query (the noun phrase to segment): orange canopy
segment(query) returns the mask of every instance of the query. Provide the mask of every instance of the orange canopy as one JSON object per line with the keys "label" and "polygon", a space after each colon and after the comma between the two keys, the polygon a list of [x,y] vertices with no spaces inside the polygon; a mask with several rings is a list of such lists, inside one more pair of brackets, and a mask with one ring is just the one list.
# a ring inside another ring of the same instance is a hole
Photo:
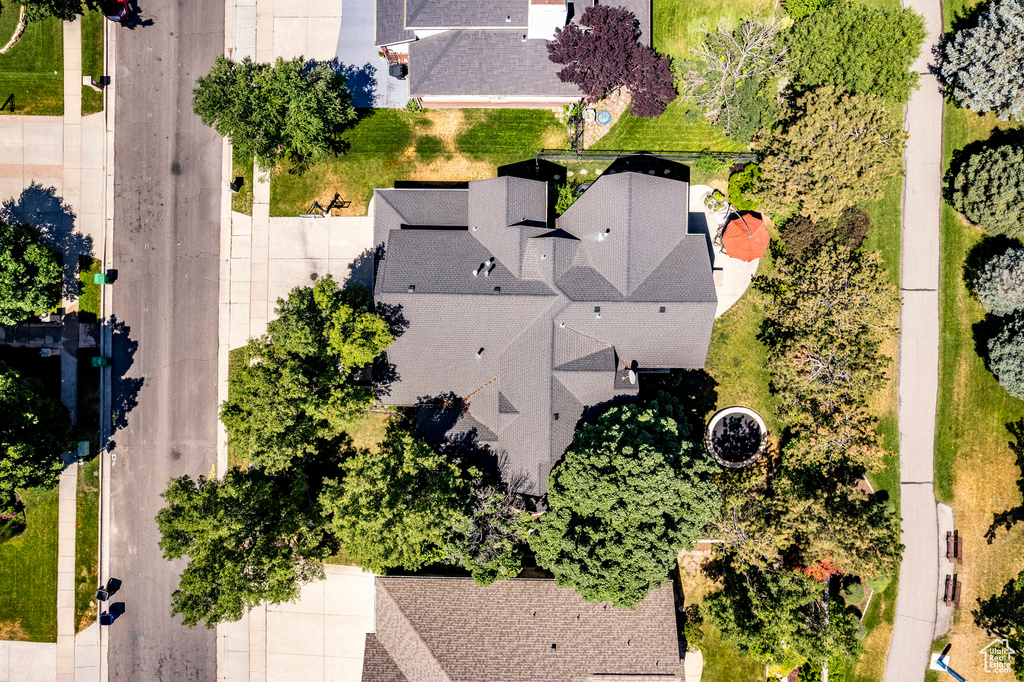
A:
{"label": "orange canopy", "polygon": [[746,213],[739,216],[728,223],[722,237],[723,248],[728,256],[747,262],[753,261],[763,256],[770,240],[770,236],[761,217],[755,213]]}

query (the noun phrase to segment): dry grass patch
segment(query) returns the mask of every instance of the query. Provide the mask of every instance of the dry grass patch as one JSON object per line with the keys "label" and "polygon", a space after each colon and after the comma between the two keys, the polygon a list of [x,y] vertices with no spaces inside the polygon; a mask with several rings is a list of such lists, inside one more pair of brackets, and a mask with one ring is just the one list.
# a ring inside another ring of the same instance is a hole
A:
{"label": "dry grass patch", "polygon": [[23,627],[20,618],[14,620],[0,621],[0,641],[24,641],[28,640],[27,634]]}

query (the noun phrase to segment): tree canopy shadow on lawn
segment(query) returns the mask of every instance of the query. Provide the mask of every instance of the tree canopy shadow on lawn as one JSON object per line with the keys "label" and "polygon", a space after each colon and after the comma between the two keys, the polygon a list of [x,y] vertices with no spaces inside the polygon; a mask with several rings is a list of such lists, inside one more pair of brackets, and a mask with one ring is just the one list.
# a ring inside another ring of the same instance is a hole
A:
{"label": "tree canopy shadow on lawn", "polygon": [[1012,635],[1015,630],[1019,631],[1019,624],[1024,622],[1024,574],[1010,580],[1003,586],[1002,591],[987,598],[978,600],[978,608],[972,611],[976,625],[986,630],[988,636],[997,636],[1001,638],[1011,637],[1011,643],[1018,644],[1012,640]]}
{"label": "tree canopy shadow on lawn", "polygon": [[[21,222],[29,225],[38,231],[41,242],[65,259],[74,258],[76,264],[79,256],[93,256],[93,238],[75,230],[76,215],[72,209],[56,191],[55,187],[46,187],[33,180],[17,199],[7,199],[0,210],[0,218],[8,222]],[[71,299],[77,299],[81,292],[81,284],[74,270],[65,269],[62,284],[62,296]]]}
{"label": "tree canopy shadow on lawn", "polygon": [[[988,544],[992,544],[1000,527],[1009,532],[1016,524],[1024,522],[1024,501],[1022,503],[1010,509],[994,514],[992,523],[986,532],[985,536]],[[1017,481],[1017,487],[1024,498],[1024,419],[1020,419],[1005,426],[1014,440],[1007,443],[1016,456],[1016,463],[1021,472]]]}

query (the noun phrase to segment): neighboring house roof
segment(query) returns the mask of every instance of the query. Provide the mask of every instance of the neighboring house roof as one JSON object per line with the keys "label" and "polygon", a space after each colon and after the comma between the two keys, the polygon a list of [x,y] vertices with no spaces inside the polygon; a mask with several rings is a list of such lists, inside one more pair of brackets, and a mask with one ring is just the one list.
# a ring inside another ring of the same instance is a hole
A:
{"label": "neighboring house roof", "polygon": [[[454,393],[469,403],[466,414],[423,413],[422,435],[432,438],[473,433],[505,456],[508,476],[525,475],[528,494],[543,495],[551,468],[563,454],[584,411],[638,391],[629,378],[630,367],[700,367],[704,365],[717,303],[703,212],[689,214],[687,182],[630,172],[603,175],[563,214],[554,230],[547,225],[547,184],[511,176],[471,182],[467,190],[392,189],[374,192],[374,241],[385,249],[377,268],[375,299],[400,308],[409,325],[386,352],[399,377],[381,401],[397,405],[421,404],[430,397]],[[692,220],[697,233],[688,232]]]}
{"label": "neighboring house roof", "polygon": [[412,29],[514,27],[526,27],[529,0],[405,0],[405,27]]}
{"label": "neighboring house roof", "polygon": [[406,680],[436,680],[446,682],[591,682],[620,679],[635,682],[671,682],[680,678],[680,665],[673,590],[671,584],[652,591],[636,609],[613,608],[609,603],[586,603],[574,590],[559,587],[551,580],[516,579],[502,581],[480,588],[469,578],[377,577],[376,582],[376,632],[367,635],[362,682],[402,682]]}
{"label": "neighboring house roof", "polygon": [[580,97],[582,91],[574,84],[561,82],[556,74],[562,67],[549,60],[546,40],[523,40],[526,30],[455,30],[429,36],[409,45],[409,84],[411,96],[555,96]]}
{"label": "neighboring house roof", "polygon": [[415,33],[405,28],[404,12],[405,8],[405,0],[376,0],[377,6],[374,45],[379,46],[384,46],[407,42],[415,40]]}
{"label": "neighboring house roof", "polygon": [[[375,44],[379,46],[409,42],[409,84],[412,97],[581,97],[579,86],[559,81],[557,74],[562,67],[549,61],[546,40],[535,34],[535,38],[525,39],[529,25],[530,0],[376,0],[377,21]],[[641,26],[641,43],[650,44],[651,0],[610,0],[610,4],[621,6],[633,12]],[[567,3],[572,12],[568,17],[570,22],[576,22],[593,0]],[[417,39],[414,31],[442,31]]]}

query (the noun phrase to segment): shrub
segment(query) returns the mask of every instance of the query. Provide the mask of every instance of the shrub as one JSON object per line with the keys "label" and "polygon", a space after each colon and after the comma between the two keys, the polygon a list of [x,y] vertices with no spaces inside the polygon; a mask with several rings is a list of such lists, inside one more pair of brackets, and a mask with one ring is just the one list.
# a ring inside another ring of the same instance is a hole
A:
{"label": "shrub", "polygon": [[989,5],[980,18],[976,27],[962,29],[943,45],[941,64],[939,75],[948,92],[962,106],[979,113],[995,111],[1000,119],[1007,120],[1011,117],[1024,122],[1024,79],[1020,78],[1024,70],[1024,52],[1019,48],[1024,40],[1024,4],[1018,0],[998,0]]}
{"label": "shrub", "polygon": [[995,315],[1006,315],[1018,310],[1024,309],[1024,248],[1011,248],[1002,254],[994,256],[984,266],[970,285],[975,295],[988,312]]}
{"label": "shrub", "polygon": [[972,222],[991,234],[1003,234],[1015,238],[1024,237],[1024,145],[1007,144],[993,147],[984,147],[977,151],[965,154],[951,171],[946,193],[953,206]]}
{"label": "shrub", "polygon": [[559,186],[558,191],[558,197],[555,209],[556,216],[561,216],[575,201],[578,197],[578,190],[580,183],[578,180],[569,179],[565,184]]}
{"label": "shrub", "polygon": [[410,113],[416,113],[422,110],[422,106],[416,98],[410,98],[407,102],[405,106],[405,110]]}
{"label": "shrub", "polygon": [[788,14],[796,21],[812,14],[820,9],[838,4],[838,0],[783,0],[783,5]]}
{"label": "shrub", "polygon": [[760,204],[760,198],[754,194],[761,176],[761,168],[755,164],[748,164],[743,170],[730,176],[729,183],[729,201],[737,210],[744,211],[756,210]]}
{"label": "shrub", "polygon": [[923,18],[912,10],[892,10],[869,7],[863,4],[843,2],[820,10],[794,26],[789,36],[790,54],[794,61],[794,81],[799,89],[809,89],[830,84],[850,94],[875,94],[892,102],[906,102],[919,76],[909,68],[918,55],[926,34]]}
{"label": "shrub", "polygon": [[850,584],[844,590],[846,602],[855,607],[858,605],[864,600],[866,592],[864,586],[861,582],[857,581]]}
{"label": "shrub", "polygon": [[706,149],[701,152],[701,154],[695,162],[694,166],[697,170],[712,176],[723,173],[728,167],[728,163],[722,159],[713,155]]}
{"label": "shrub", "polygon": [[988,341],[989,366],[999,382],[1010,395],[1024,400],[1024,311],[1019,311],[1003,318],[1001,327],[997,334]]}
{"label": "shrub", "polygon": [[809,247],[834,239],[855,249],[859,247],[873,226],[869,215],[858,207],[849,207],[835,220],[824,218],[816,222],[806,216],[796,215],[781,226],[780,230],[788,254],[798,257]]}

